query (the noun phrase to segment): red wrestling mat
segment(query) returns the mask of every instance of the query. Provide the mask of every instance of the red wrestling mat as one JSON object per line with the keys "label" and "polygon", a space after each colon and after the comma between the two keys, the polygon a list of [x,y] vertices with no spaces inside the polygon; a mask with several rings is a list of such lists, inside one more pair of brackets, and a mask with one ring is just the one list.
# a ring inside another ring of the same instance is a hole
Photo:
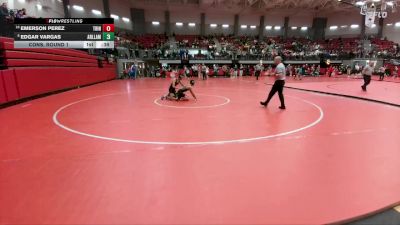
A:
{"label": "red wrestling mat", "polygon": [[304,82],[291,82],[286,86],[302,89],[313,90],[317,91],[337,94],[354,96],[358,97],[363,98],[381,101],[395,104],[400,105],[400,84],[395,82],[389,82],[372,80],[370,85],[367,88],[367,92],[361,91],[361,85],[363,85],[363,80],[361,79],[356,80],[352,79],[348,80],[349,79],[327,78],[315,78],[315,80],[322,79],[325,81],[323,82],[307,82],[307,80]]}
{"label": "red wrestling mat", "polygon": [[[0,110],[0,224],[260,224],[322,224],[348,220],[362,216],[400,202],[400,143],[399,139],[400,127],[399,108],[370,102],[285,89],[288,110],[280,111],[277,95],[268,108],[259,107],[258,102],[264,99],[270,87],[247,80],[215,79],[197,82],[195,89],[198,102],[166,102],[157,99],[168,89],[168,80],[144,79],[134,81],[114,81],[47,97]],[[372,82],[371,94],[374,86],[379,82]]]}

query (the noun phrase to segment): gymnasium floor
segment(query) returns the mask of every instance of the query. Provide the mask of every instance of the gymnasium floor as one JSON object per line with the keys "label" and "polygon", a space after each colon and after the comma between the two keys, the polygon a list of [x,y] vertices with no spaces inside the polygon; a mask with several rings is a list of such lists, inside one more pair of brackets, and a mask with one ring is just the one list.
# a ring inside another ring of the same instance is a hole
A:
{"label": "gymnasium floor", "polygon": [[[195,89],[198,102],[166,102],[158,99],[168,89],[168,79],[115,80],[38,99],[0,110],[0,203],[0,224],[239,224],[322,224],[348,221],[400,204],[400,140],[400,107],[363,100],[285,88],[287,111],[280,110],[277,95],[268,108],[260,107],[258,102],[264,99],[271,86],[264,84],[265,80],[243,79],[212,79],[197,82]],[[367,94],[360,91],[361,80],[336,80],[313,82],[288,82],[287,86],[305,89],[324,90],[399,104],[400,85],[387,82],[373,82]]]}

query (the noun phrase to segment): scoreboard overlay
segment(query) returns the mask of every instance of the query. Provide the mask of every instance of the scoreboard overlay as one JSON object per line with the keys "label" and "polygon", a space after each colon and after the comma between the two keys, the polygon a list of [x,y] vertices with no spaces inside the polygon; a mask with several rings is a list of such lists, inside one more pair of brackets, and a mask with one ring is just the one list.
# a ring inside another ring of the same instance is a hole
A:
{"label": "scoreboard overlay", "polygon": [[114,18],[26,18],[24,19],[16,19],[14,23],[15,25],[14,40],[14,48],[62,48],[85,49],[113,49],[115,36],[114,31]]}

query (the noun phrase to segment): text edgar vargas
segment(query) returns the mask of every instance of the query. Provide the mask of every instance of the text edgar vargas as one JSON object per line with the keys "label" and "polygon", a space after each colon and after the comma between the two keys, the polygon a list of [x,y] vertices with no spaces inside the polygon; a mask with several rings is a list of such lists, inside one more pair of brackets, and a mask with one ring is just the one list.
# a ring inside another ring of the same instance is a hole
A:
{"label": "text edgar vargas", "polygon": [[44,40],[60,40],[62,39],[62,35],[58,35],[50,34],[49,35],[45,34],[40,34],[42,35],[20,35],[19,39],[20,38],[22,40],[33,40],[37,39]]}

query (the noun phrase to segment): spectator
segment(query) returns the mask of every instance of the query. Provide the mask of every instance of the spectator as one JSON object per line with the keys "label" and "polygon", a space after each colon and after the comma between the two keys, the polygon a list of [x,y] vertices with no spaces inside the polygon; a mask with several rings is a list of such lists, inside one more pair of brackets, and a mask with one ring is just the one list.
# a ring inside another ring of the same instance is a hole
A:
{"label": "spectator", "polygon": [[7,3],[5,2],[1,4],[0,9],[0,19],[2,20],[11,19],[8,7],[7,8]]}
{"label": "spectator", "polygon": [[25,18],[24,13],[22,10],[18,10],[16,16],[15,14],[15,18],[19,18],[20,19]]}
{"label": "spectator", "polygon": [[379,81],[383,81],[384,80],[385,72],[386,69],[383,65],[381,68],[380,66],[379,73]]}
{"label": "spectator", "polygon": [[256,80],[259,80],[259,76],[260,76],[262,69],[263,71],[262,64],[257,64],[255,67],[255,72]]}
{"label": "spectator", "polygon": [[207,67],[204,63],[201,68],[202,76],[203,76],[203,80],[206,80],[207,78]]}
{"label": "spectator", "polygon": [[292,77],[293,73],[292,75],[292,67],[289,63],[287,67],[287,73],[289,74],[286,74],[290,76],[288,77]]}
{"label": "spectator", "polygon": [[26,10],[27,9],[23,8],[21,9],[23,14],[24,18],[27,18],[28,17],[26,11]]}
{"label": "spectator", "polygon": [[12,18],[9,12],[9,10],[7,6],[7,2],[6,4],[5,2],[1,4],[0,9],[0,28],[1,26],[0,32],[0,36],[10,36],[10,32],[9,34],[10,28],[10,24],[12,20]]}
{"label": "spectator", "polygon": [[128,77],[132,79],[136,79],[136,77],[137,69],[135,64],[131,64],[133,65],[130,67],[128,75],[130,76]]}

